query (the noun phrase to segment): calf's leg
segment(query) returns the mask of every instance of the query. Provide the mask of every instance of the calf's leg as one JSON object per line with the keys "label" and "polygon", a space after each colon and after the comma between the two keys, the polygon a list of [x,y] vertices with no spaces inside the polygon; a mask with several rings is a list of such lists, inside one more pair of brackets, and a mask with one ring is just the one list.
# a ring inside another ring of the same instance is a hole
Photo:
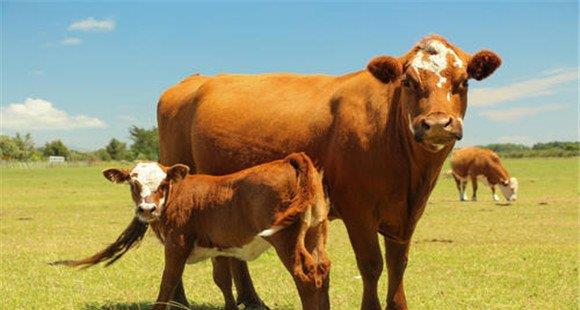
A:
{"label": "calf's leg", "polygon": [[248,267],[247,262],[243,261],[233,258],[228,258],[228,263],[230,272],[233,277],[237,293],[237,304],[243,304],[247,307],[256,308],[262,308],[269,309],[260,298],[256,292],[250,275]]}
{"label": "calf's leg", "polygon": [[478,186],[477,181],[477,177],[471,177],[472,187],[473,188],[472,201],[477,201],[477,190]]}
{"label": "calf's leg", "polygon": [[186,296],[185,293],[182,279],[180,279],[175,289],[173,294],[173,298],[171,299],[172,303],[174,303],[177,305],[172,306],[171,309],[182,309],[187,308],[187,310],[190,306]]}
{"label": "calf's leg", "polygon": [[217,257],[212,259],[213,271],[213,279],[216,284],[220,289],[224,297],[225,305],[225,310],[231,310],[238,309],[236,302],[233,295],[232,288],[232,278],[230,273],[228,263],[229,265],[228,259],[224,257]]}
{"label": "calf's leg", "polygon": [[500,200],[496,193],[495,188],[495,186],[493,185],[491,185],[492,195],[492,199],[497,202]]}
{"label": "calf's leg", "polygon": [[166,242],[165,251],[165,265],[164,269],[159,293],[156,302],[152,308],[154,310],[163,310],[167,308],[169,302],[180,282],[183,272],[187,257],[187,253],[191,252],[181,247],[168,246]]}
{"label": "calf's leg", "polygon": [[410,243],[398,243],[385,238],[386,256],[388,275],[388,285],[387,304],[386,309],[398,309],[407,309],[407,304],[403,284],[403,279],[408,259],[408,251]]}

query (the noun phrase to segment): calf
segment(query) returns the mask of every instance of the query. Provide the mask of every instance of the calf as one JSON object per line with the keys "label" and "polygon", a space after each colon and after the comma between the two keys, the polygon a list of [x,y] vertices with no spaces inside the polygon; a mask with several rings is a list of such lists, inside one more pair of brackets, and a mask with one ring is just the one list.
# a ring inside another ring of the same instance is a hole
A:
{"label": "calf", "polygon": [[472,200],[476,201],[477,184],[478,178],[491,187],[493,201],[499,201],[499,197],[495,194],[495,186],[498,185],[503,194],[508,201],[515,201],[517,197],[518,183],[516,177],[511,177],[501,163],[498,155],[491,150],[473,147],[456,150],[452,155],[451,161],[452,173],[458,189],[460,201],[467,201],[466,188],[468,178],[471,179],[473,190]]}
{"label": "calf", "polygon": [[[106,249],[84,260],[56,262],[71,266],[92,265],[102,262],[113,263],[140,240],[149,225],[164,245],[165,251],[165,265],[158,297],[153,309],[165,309],[180,283],[185,264],[192,264],[212,257],[214,264],[218,260],[233,257],[247,261],[255,259],[272,244],[287,269],[292,273],[304,309],[328,309],[328,274],[330,266],[326,251],[328,204],[324,194],[321,176],[305,153],[294,153],[282,159],[223,176],[189,175],[189,167],[179,164],[169,167],[162,166],[157,163],[139,163],[130,171],[122,169],[109,169],[102,172],[107,179],[116,183],[129,182],[136,207],[136,217],[122,235]],[[238,309],[231,288],[231,277],[229,272],[214,268],[214,280],[224,295],[226,309]]]}

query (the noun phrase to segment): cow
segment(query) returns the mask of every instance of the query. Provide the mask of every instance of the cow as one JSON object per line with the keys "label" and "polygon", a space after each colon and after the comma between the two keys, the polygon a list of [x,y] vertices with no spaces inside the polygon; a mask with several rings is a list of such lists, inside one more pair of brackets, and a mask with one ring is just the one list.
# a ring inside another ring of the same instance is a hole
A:
{"label": "cow", "polygon": [[451,161],[452,173],[456,183],[459,194],[459,201],[467,201],[466,186],[469,178],[471,181],[473,190],[472,201],[477,201],[477,186],[478,179],[490,186],[492,193],[492,199],[496,202],[500,200],[495,191],[495,185],[499,186],[500,189],[507,201],[511,202],[517,200],[518,182],[515,177],[511,177],[502,164],[498,155],[494,152],[488,149],[473,147],[458,149],[452,153]]}
{"label": "cow", "polygon": [[[366,69],[338,76],[279,73],[247,75],[239,74],[221,74],[213,76],[193,76],[173,86],[158,101],[158,117],[161,164],[172,165],[177,160],[187,161],[194,172],[220,175],[225,174],[303,150],[325,171],[325,182],[331,202],[331,216],[341,218],[346,226],[363,282],[362,309],[381,309],[376,287],[384,266],[377,234],[384,235],[389,286],[386,301],[388,309],[407,309],[407,304],[403,286],[403,276],[407,264],[410,240],[446,158],[463,133],[463,120],[467,107],[468,79],[483,80],[492,74],[501,64],[500,56],[488,49],[470,55],[436,34],[421,39],[410,51],[399,57],[379,56],[371,59]],[[238,302],[250,307],[263,304],[253,286],[246,263],[230,259],[227,267],[216,263],[216,268],[230,269],[238,294]],[[178,289],[175,298],[185,300],[183,289]]]}
{"label": "cow", "polygon": [[[141,240],[149,225],[164,245],[165,253],[165,264],[159,294],[153,309],[165,309],[181,279],[185,264],[191,264],[211,258],[216,262],[229,256],[246,261],[255,259],[272,245],[283,263],[293,276],[304,309],[329,309],[328,288],[328,276],[330,264],[326,251],[326,243],[328,224],[328,205],[322,183],[322,177],[305,153],[294,153],[281,160],[277,160],[223,176],[196,175],[188,174],[190,168],[182,163],[167,167],[154,162],[139,163],[132,170],[120,169],[109,169],[102,171],[105,178],[114,183],[129,183],[135,207],[136,217],[122,235],[112,244],[102,251],[90,257],[75,261],[62,261],[54,263],[72,266],[90,266],[103,262],[110,265]],[[213,279],[223,293],[226,310],[238,309],[233,295],[229,270],[214,268]]]}

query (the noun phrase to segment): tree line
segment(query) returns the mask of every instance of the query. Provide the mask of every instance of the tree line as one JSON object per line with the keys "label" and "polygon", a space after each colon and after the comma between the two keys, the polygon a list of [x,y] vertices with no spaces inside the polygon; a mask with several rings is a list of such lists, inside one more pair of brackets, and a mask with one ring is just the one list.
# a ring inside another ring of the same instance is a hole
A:
{"label": "tree line", "polygon": [[42,147],[37,147],[30,133],[23,134],[17,133],[12,137],[7,135],[0,135],[0,158],[4,160],[27,161],[44,161],[50,156],[64,156],[67,161],[100,161],[123,160],[133,161],[134,160],[150,160],[157,161],[159,152],[158,132],[156,127],[148,129],[132,126],[129,130],[130,146],[113,137],[105,147],[94,151],[85,152],[72,149],[68,147],[59,139],[47,142]]}
{"label": "tree line", "polygon": [[580,155],[580,142],[576,141],[575,142],[553,141],[554,142],[541,143],[537,143],[531,146],[520,144],[511,143],[497,144],[490,144],[479,147],[481,147],[490,149],[499,154],[500,156],[508,158],[537,157],[571,157]]}
{"label": "tree line", "polygon": [[[159,152],[158,131],[156,127],[149,129],[132,126],[129,130],[129,137],[132,143],[129,145],[113,137],[106,146],[95,151],[85,152],[74,150],[68,147],[59,139],[48,142],[41,147],[36,147],[30,133],[24,134],[17,133],[12,137],[5,135],[0,135],[0,159],[4,160],[27,161],[43,161],[50,156],[63,156],[69,161],[100,161],[123,160],[131,161],[136,160],[157,160]],[[532,146],[511,143],[483,145],[479,147],[488,148],[498,153],[503,157],[510,158],[533,157],[571,157],[580,155],[580,142],[569,142],[555,141],[546,143],[537,143]]]}

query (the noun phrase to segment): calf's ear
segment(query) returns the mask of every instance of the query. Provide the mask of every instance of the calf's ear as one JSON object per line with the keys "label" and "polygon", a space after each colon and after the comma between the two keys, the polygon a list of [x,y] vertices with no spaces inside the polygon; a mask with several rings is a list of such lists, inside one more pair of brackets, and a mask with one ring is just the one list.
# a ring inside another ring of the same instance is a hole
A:
{"label": "calf's ear", "polygon": [[129,180],[130,176],[129,171],[125,169],[121,169],[111,168],[112,169],[107,169],[102,171],[103,176],[108,180],[115,183],[122,183]]}
{"label": "calf's ear", "polygon": [[473,55],[469,62],[467,66],[467,72],[470,78],[473,78],[479,81],[489,76],[501,65],[502,61],[500,57],[494,52],[489,50],[482,50]]}
{"label": "calf's ear", "polygon": [[390,56],[379,56],[372,59],[367,66],[367,70],[376,78],[384,83],[389,83],[395,80],[402,75],[402,71],[403,71],[401,62],[397,58]]}
{"label": "calf's ear", "polygon": [[176,164],[168,169],[166,172],[166,179],[170,181],[177,182],[181,181],[182,179],[186,177],[189,172],[189,167],[185,165],[181,164]]}

